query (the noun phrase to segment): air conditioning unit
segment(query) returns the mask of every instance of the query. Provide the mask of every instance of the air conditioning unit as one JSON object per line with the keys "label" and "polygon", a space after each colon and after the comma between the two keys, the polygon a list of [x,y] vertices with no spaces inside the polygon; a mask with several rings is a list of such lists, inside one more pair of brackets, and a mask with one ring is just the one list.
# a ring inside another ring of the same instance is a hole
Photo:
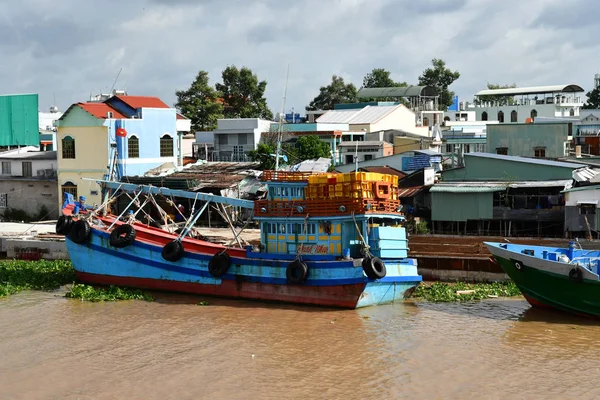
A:
{"label": "air conditioning unit", "polygon": [[45,177],[46,175],[46,174],[45,170],[37,170],[37,177]]}

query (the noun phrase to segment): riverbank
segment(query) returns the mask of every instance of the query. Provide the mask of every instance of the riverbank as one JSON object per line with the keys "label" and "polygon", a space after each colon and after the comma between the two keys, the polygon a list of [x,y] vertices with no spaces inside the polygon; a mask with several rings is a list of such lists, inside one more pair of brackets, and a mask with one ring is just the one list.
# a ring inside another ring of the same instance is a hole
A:
{"label": "riverbank", "polygon": [[[116,287],[95,287],[75,283],[74,269],[69,261],[57,260],[52,261],[44,260],[33,261],[15,260],[0,261],[0,297],[12,295],[24,290],[31,290],[50,291],[59,289],[61,286],[70,285],[65,297],[79,299],[83,301],[93,301],[139,300],[153,301],[154,297],[148,292],[136,289]],[[412,293],[409,298],[434,302],[455,302],[479,300],[497,297],[509,297],[521,295],[518,289],[512,282],[485,283],[473,284],[462,282],[449,283],[433,282],[423,282]]]}

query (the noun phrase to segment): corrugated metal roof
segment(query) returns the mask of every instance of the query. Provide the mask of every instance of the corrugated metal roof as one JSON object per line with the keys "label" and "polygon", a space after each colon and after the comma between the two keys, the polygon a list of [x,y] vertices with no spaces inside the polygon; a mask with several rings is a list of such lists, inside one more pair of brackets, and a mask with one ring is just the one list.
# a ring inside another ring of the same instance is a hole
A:
{"label": "corrugated metal roof", "polygon": [[315,121],[319,123],[336,123],[359,124],[368,124],[375,123],[400,107],[404,107],[401,104],[396,106],[367,106],[361,109],[349,110],[329,110]]}
{"label": "corrugated metal roof", "polygon": [[475,96],[500,95],[538,94],[560,92],[582,92],[585,90],[578,85],[572,84],[567,85],[540,86],[532,87],[513,88],[501,89],[490,89],[482,90],[475,94]]}
{"label": "corrugated metal roof", "polygon": [[400,188],[399,187],[399,191],[398,196],[401,198],[413,197],[414,196],[421,192],[424,188],[423,186],[416,186],[418,187]]}
{"label": "corrugated metal roof", "polygon": [[385,174],[394,175],[398,176],[400,179],[408,175],[405,173],[392,167],[386,166],[369,166],[360,168],[358,169],[361,171],[377,173]]}
{"label": "corrugated metal roof", "polygon": [[571,168],[575,169],[583,167],[586,165],[574,163],[559,161],[548,160],[544,159],[502,155],[491,153],[484,153],[474,152],[464,154],[465,158],[472,157],[477,157],[495,159],[500,160],[542,165],[558,167]]}
{"label": "corrugated metal roof", "polygon": [[431,97],[439,95],[434,87],[428,86],[407,86],[403,87],[396,87],[374,88],[362,88],[358,91],[357,96],[359,98],[367,98],[371,97],[375,98],[382,97],[382,98],[389,97],[413,97],[424,96]]}
{"label": "corrugated metal roof", "polygon": [[587,167],[582,168],[574,170],[572,174],[573,180],[577,181],[578,182],[583,182],[590,181],[599,174],[600,174],[600,170]]}
{"label": "corrugated metal roof", "polygon": [[34,151],[36,152],[31,152],[15,153],[3,155],[0,152],[0,159],[17,159],[40,160],[57,160],[57,151]]}

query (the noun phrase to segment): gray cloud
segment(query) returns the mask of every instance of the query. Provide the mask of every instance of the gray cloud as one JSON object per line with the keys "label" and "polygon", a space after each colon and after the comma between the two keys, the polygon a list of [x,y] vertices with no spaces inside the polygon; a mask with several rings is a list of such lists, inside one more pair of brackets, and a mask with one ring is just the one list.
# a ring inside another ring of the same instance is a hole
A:
{"label": "gray cloud", "polygon": [[468,100],[488,83],[516,83],[521,86],[578,83],[588,90],[598,66],[583,61],[598,53],[599,26],[592,22],[600,9],[596,0],[578,0],[568,7],[558,1],[536,0],[460,0],[456,1],[434,0],[299,0],[295,1],[147,0],[88,2],[69,0],[51,3],[44,0],[24,0],[7,7],[0,7],[0,90],[4,93],[35,92],[40,93],[40,108],[45,109],[52,104],[55,93],[60,107],[64,109],[74,102],[86,100],[91,93],[108,90],[122,67],[117,87],[125,88],[132,94],[160,96],[166,103],[173,104],[175,90],[187,88],[199,69],[208,70],[212,84],[220,79],[221,70],[228,65],[247,66],[268,83],[267,96],[271,109],[280,110],[287,64],[290,68],[286,108],[301,110],[336,73],[359,87],[364,75],[373,68],[387,68],[395,79],[414,83],[433,58],[443,58],[450,68],[461,71],[461,78],[451,87],[463,99]]}

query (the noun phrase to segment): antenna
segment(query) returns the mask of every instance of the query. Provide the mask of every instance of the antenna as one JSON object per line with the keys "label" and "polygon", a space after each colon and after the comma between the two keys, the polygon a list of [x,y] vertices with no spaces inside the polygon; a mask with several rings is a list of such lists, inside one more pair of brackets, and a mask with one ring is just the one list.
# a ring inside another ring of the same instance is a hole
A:
{"label": "antenna", "polygon": [[121,67],[117,75],[111,88],[109,92],[109,94],[112,93],[113,90],[116,84],[122,70],[122,69]]}
{"label": "antenna", "polygon": [[275,156],[276,160],[275,171],[277,171],[279,167],[279,155],[281,150],[282,130],[282,117],[284,114],[286,100],[287,90],[289,75],[289,63],[287,67],[286,79],[283,96],[282,103],[282,107],[281,111],[279,115],[279,122],[277,140],[277,147]]}

